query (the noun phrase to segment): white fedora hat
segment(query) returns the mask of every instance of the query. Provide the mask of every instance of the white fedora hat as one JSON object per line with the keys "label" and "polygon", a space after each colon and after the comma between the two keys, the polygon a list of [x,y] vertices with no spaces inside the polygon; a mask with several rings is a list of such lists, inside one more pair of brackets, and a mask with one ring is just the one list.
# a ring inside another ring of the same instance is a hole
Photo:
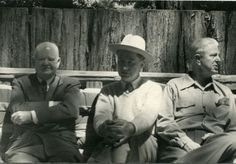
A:
{"label": "white fedora hat", "polygon": [[145,41],[141,36],[137,35],[127,34],[123,39],[121,43],[117,44],[109,44],[109,46],[110,50],[117,54],[117,51],[120,50],[125,50],[129,51],[134,52],[144,57],[146,62],[148,62],[152,60],[152,56],[147,52],[145,50]]}

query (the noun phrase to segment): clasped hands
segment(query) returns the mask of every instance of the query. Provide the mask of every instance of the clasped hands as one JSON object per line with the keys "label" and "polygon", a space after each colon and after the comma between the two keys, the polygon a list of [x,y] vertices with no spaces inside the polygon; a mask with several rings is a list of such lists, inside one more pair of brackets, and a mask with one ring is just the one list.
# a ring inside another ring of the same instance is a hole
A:
{"label": "clasped hands", "polygon": [[104,123],[99,126],[99,134],[103,136],[106,144],[111,145],[114,147],[117,147],[121,145],[127,141],[135,132],[135,128],[134,124],[125,120],[119,119],[115,119],[117,120],[107,120],[103,122]]}
{"label": "clasped hands", "polygon": [[20,125],[30,123],[32,122],[32,116],[31,111],[19,111],[15,112],[11,115],[11,119],[14,124]]}

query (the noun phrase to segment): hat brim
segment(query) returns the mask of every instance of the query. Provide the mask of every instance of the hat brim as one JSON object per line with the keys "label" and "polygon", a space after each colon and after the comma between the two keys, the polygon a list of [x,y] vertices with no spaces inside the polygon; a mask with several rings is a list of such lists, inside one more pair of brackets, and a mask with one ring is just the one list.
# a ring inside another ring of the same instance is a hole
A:
{"label": "hat brim", "polygon": [[125,50],[129,51],[134,52],[144,57],[145,61],[145,62],[149,62],[152,61],[153,57],[147,52],[143,50],[132,46],[121,44],[109,44],[109,47],[111,51],[117,54],[117,51],[120,50]]}

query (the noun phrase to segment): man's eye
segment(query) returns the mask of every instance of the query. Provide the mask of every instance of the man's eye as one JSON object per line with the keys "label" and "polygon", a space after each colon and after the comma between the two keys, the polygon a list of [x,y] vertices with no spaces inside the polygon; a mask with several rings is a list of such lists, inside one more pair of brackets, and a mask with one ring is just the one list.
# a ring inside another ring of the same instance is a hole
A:
{"label": "man's eye", "polygon": [[210,56],[212,57],[216,57],[218,55],[216,54],[211,54]]}
{"label": "man's eye", "polygon": [[50,61],[55,61],[55,59],[47,59]]}
{"label": "man's eye", "polygon": [[128,64],[134,64],[134,61],[129,61]]}

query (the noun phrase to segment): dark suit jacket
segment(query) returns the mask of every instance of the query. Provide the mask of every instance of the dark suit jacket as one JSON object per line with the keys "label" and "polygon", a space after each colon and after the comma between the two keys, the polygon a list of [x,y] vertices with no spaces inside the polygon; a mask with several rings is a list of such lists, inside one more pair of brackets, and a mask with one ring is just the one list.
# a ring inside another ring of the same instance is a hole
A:
{"label": "dark suit jacket", "polygon": [[[10,150],[14,151],[21,147],[28,146],[29,140],[33,141],[35,136],[37,142],[38,137],[43,144],[47,155],[52,155],[58,152],[63,151],[68,151],[76,154],[78,150],[76,146],[76,139],[74,131],[75,129],[75,121],[78,115],[79,109],[79,92],[80,84],[78,80],[72,78],[55,76],[54,80],[52,82],[49,86],[49,89],[45,98],[40,88],[40,84],[35,74],[27,76],[24,76],[14,80],[12,93],[11,100],[4,122],[4,125],[8,128],[3,129],[3,133],[7,130],[9,135],[9,125],[11,125],[12,129],[10,145]],[[13,125],[10,120],[10,116],[13,112],[20,111],[29,111],[31,110],[35,110],[38,120],[38,124],[25,124],[20,126],[18,125]],[[49,101],[56,101],[60,103],[49,108]],[[2,136],[2,144],[7,144],[6,136]]]}

